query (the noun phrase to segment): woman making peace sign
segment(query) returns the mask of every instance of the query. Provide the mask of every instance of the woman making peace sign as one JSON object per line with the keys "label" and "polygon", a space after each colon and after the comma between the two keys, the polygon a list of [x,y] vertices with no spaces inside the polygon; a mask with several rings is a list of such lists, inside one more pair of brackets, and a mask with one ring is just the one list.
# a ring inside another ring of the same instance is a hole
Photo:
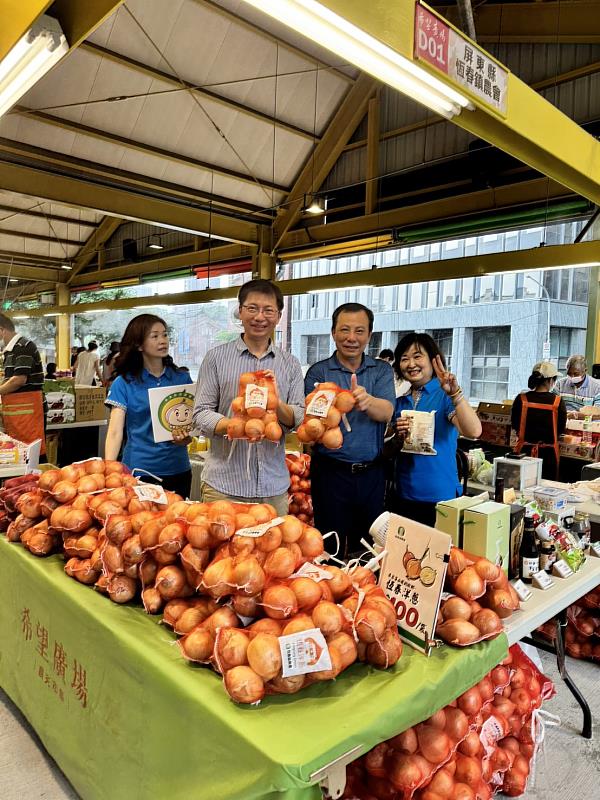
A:
{"label": "woman making peace sign", "polygon": [[432,527],[435,523],[435,503],[459,496],[462,492],[457,472],[456,457],[458,435],[477,438],[482,434],[480,421],[464,396],[455,376],[447,371],[444,357],[432,337],[423,333],[411,333],[404,336],[396,346],[394,365],[401,376],[411,384],[406,394],[397,398],[393,425],[396,437],[403,443],[410,429],[411,420],[400,416],[402,410],[435,411],[434,456],[400,452],[397,457],[396,474],[396,491],[391,503],[392,511]]}

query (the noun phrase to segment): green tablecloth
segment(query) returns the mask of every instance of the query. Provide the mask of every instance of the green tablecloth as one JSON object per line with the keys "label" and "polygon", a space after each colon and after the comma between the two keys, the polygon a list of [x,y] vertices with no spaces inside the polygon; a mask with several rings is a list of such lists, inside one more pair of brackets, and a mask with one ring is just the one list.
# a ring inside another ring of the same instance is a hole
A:
{"label": "green tablecloth", "polygon": [[65,576],[61,557],[38,559],[0,536],[0,684],[32,724],[53,757],[85,800],[225,800],[315,800],[321,797],[320,788],[310,785],[310,774],[359,744],[366,750],[430,715],[477,681],[507,654],[506,638],[462,650],[443,648],[428,659],[406,646],[401,661],[389,672],[355,664],[334,682],[321,683],[293,696],[269,696],[257,707],[238,707],[227,698],[219,677],[208,668],[189,666],[181,657],[173,633],[137,607],[115,605],[105,597]]}

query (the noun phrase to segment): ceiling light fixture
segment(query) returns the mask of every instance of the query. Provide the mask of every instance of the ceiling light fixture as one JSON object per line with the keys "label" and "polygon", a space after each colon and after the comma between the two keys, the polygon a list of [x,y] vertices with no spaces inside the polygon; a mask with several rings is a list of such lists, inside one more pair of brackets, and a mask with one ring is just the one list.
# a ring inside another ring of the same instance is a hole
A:
{"label": "ceiling light fixture", "polygon": [[29,89],[68,52],[69,46],[57,20],[47,15],[42,15],[32,26],[28,32],[17,42],[0,63],[0,116],[7,112]]}
{"label": "ceiling light fixture", "polygon": [[61,268],[65,270],[69,270],[69,271],[73,269],[72,265],[67,264],[63,264],[62,263]]}
{"label": "ceiling light fixture", "polygon": [[18,279],[16,278],[11,278],[10,277],[9,282],[18,282]]}
{"label": "ceiling light fixture", "polygon": [[313,195],[310,200],[305,195],[305,202],[303,210],[305,213],[313,215],[320,215],[326,213],[325,204],[322,198]]}
{"label": "ceiling light fixture", "polygon": [[30,318],[26,315],[12,315],[12,319],[17,320],[26,319]]}
{"label": "ceiling light fixture", "polygon": [[307,294],[320,294],[326,292],[353,291],[373,288],[373,285],[357,285],[355,286],[342,286],[324,289],[317,289],[309,290]]}
{"label": "ceiling light fixture", "polygon": [[352,63],[364,71],[416,100],[442,116],[449,119],[461,113],[462,109],[475,110],[468,98],[431,74],[414,62],[394,50],[315,0],[243,0],[248,4],[262,11]]}
{"label": "ceiling light fixture", "polygon": [[160,235],[154,234],[149,237],[148,244],[148,249],[161,250],[165,248],[162,244]]}

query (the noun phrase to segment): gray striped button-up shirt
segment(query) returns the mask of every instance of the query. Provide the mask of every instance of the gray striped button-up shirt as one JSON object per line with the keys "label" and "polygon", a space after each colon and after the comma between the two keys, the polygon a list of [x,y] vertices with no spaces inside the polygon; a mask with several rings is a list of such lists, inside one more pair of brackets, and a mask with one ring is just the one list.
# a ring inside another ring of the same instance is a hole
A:
{"label": "gray striped button-up shirt", "polygon": [[268,369],[274,372],[280,399],[294,408],[295,426],[299,425],[304,415],[304,388],[301,367],[296,357],[272,345],[260,359],[250,353],[241,336],[235,340],[210,350],[204,358],[199,372],[193,418],[196,430],[211,438],[211,447],[202,476],[203,480],[216,490],[228,495],[249,498],[268,497],[284,493],[289,485],[289,476],[285,461],[285,451],[283,439],[278,445],[267,440],[252,444],[244,440],[230,441],[214,434],[216,425],[223,416],[231,416],[231,403],[238,393],[238,384],[241,373]]}

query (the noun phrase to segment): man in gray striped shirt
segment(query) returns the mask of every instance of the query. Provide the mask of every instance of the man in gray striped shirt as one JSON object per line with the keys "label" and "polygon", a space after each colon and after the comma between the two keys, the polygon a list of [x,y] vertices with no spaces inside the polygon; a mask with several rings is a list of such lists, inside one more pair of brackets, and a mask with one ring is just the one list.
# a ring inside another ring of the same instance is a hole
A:
{"label": "man in gray striped shirt", "polygon": [[241,502],[266,502],[272,504],[280,515],[288,513],[287,491],[289,484],[289,476],[285,461],[284,438],[277,444],[265,439],[254,444],[242,439],[231,441],[224,437],[231,414],[231,403],[238,393],[239,378],[242,373],[269,369],[275,377],[279,399],[277,415],[282,428],[289,430],[299,426],[304,414],[304,384],[300,364],[294,356],[274,346],[272,339],[283,308],[283,297],[277,285],[265,280],[254,280],[242,285],[238,297],[240,318],[244,332],[238,339],[208,351],[199,370],[193,419],[197,430],[211,438],[211,447],[202,477],[202,501],[207,502],[225,498]]}

